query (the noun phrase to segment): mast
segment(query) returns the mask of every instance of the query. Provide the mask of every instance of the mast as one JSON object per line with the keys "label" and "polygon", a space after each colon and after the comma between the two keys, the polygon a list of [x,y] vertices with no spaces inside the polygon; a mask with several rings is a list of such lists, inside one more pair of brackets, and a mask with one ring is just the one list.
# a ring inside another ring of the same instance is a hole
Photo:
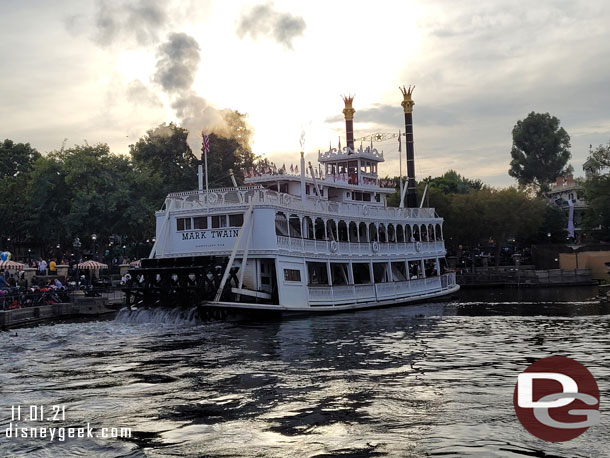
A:
{"label": "mast", "polygon": [[346,126],[346,137],[347,147],[354,151],[354,138],[353,119],[355,111],[352,107],[352,103],[354,98],[351,94],[346,96],[342,96],[346,107],[343,110]]}
{"label": "mast", "polygon": [[412,101],[412,95],[415,86],[409,86],[408,88],[404,87],[399,88],[403,95],[403,100],[401,104],[403,108],[405,121],[405,128],[407,164],[407,208],[417,208],[415,173],[414,154],[413,127],[413,119],[412,115],[414,102]]}

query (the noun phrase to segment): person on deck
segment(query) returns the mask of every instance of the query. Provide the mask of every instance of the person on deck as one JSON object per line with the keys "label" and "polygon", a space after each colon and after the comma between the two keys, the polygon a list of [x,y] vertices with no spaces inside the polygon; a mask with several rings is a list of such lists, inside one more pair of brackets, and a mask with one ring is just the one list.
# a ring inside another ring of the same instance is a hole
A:
{"label": "person on deck", "polygon": [[52,275],[57,275],[57,271],[55,259],[52,259],[49,264],[49,274]]}
{"label": "person on deck", "polygon": [[39,274],[42,276],[46,276],[47,262],[43,259],[42,258],[39,264]]}

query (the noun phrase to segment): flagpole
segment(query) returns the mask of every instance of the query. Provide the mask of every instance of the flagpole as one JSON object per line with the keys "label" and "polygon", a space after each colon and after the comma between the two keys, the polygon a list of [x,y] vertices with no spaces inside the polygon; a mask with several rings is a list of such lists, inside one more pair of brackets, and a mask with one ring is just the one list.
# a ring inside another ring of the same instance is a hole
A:
{"label": "flagpole", "polygon": [[[209,138],[202,130],[202,150],[204,159],[205,173],[205,185],[206,193],[210,192],[209,191],[208,184],[208,172],[207,157],[207,153],[209,150],[210,143]],[[202,192],[202,184],[201,175],[199,175],[199,184],[200,192]],[[201,164],[199,166],[199,170],[201,170]]]}
{"label": "flagpole", "polygon": [[208,151],[204,152],[205,174],[205,179],[206,193],[210,192],[209,191],[208,186],[208,173],[207,156],[207,152]]}

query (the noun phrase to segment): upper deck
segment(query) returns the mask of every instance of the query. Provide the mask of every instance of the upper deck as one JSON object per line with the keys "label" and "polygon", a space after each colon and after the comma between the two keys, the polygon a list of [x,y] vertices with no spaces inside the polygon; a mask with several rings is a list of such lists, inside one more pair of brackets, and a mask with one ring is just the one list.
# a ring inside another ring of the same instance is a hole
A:
{"label": "upper deck", "polygon": [[235,188],[222,188],[204,192],[193,191],[173,193],[168,195],[165,202],[165,210],[160,210],[157,214],[164,214],[167,209],[173,212],[185,211],[184,213],[194,212],[215,213],[230,210],[246,209],[251,203],[258,207],[263,206],[293,212],[306,213],[330,217],[346,217],[364,220],[390,220],[397,221],[411,219],[433,222],[428,220],[442,221],[433,208],[408,208],[386,207],[378,205],[366,205],[368,202],[336,202],[313,197],[307,197],[304,202],[299,196],[283,193],[257,186],[246,186]]}

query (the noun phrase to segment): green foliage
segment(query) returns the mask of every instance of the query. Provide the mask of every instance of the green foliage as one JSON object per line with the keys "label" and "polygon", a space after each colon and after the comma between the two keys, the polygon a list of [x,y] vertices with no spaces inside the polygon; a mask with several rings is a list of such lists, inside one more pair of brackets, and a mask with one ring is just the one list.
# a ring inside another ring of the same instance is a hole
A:
{"label": "green foliage", "polygon": [[559,119],[547,113],[543,114],[532,112],[524,119],[517,122],[512,131],[513,143],[511,154],[512,159],[510,164],[509,175],[517,179],[520,185],[533,185],[539,192],[548,190],[549,185],[555,178],[571,171],[571,166],[566,166],[571,156],[570,149],[570,138],[566,131],[561,127]]}
{"label": "green foliage", "polygon": [[597,239],[610,242],[610,142],[606,145],[599,145],[594,149],[590,147],[589,156],[585,164],[593,170],[594,174],[587,179],[583,184],[586,199],[588,203],[588,207],[585,214],[584,225]]}

